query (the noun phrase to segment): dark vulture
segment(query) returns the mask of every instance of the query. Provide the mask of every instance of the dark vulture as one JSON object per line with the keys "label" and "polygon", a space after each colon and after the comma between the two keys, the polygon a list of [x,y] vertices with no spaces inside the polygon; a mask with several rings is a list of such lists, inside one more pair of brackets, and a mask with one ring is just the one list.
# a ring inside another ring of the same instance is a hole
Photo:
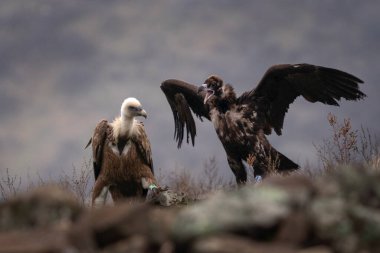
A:
{"label": "dark vulture", "polygon": [[134,98],[128,98],[123,101],[121,108],[121,115],[111,123],[106,120],[100,121],[95,128],[93,136],[90,140],[86,147],[92,142],[93,162],[93,166],[95,177],[95,183],[92,196],[92,205],[99,205],[104,204],[108,191],[110,192],[113,200],[116,201],[126,198],[137,198],[146,196],[148,189],[153,189],[158,187],[153,173],[153,166],[150,143],[145,132],[143,124],[134,118],[140,116],[147,117],[145,110],[143,110],[139,101]]}
{"label": "dark vulture", "polygon": [[190,136],[193,146],[196,133],[196,127],[191,111],[201,120],[205,118],[212,121],[217,134],[226,152],[229,165],[236,178],[238,184],[245,183],[247,179],[247,173],[243,163],[249,156],[254,170],[254,175],[260,178],[266,175],[271,170],[279,172],[287,172],[298,169],[298,165],[272,147],[266,137],[274,130],[277,135],[281,135],[285,115],[291,103],[300,95],[310,102],[320,102],[325,104],[339,106],[338,102],[342,98],[349,100],[358,100],[367,96],[359,89],[358,84],[364,82],[358,78],[348,73],[336,69],[306,64],[284,64],[273,66],[267,70],[257,87],[237,97],[232,86],[224,83],[219,77],[213,75],[206,79],[203,85],[199,87],[179,80],[171,79],[164,81],[161,85],[161,89],[165,94],[173,113],[175,125],[175,138],[180,149],[184,136],[184,130],[186,126],[187,144]]}

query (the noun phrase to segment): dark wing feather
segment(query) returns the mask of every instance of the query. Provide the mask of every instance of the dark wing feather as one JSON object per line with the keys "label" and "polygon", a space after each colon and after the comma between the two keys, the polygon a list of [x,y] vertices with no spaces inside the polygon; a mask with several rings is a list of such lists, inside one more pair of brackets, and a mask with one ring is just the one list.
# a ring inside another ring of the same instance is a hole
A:
{"label": "dark wing feather", "polygon": [[170,79],[165,81],[161,84],[161,88],[165,95],[167,99],[172,110],[175,124],[175,131],[174,136],[178,144],[178,148],[180,148],[183,140],[184,134],[184,129],[186,126],[186,131],[187,143],[189,143],[189,135],[191,138],[192,143],[194,146],[194,140],[196,133],[196,128],[193,116],[192,117],[191,111],[193,111],[196,116],[202,120],[202,116],[210,120],[209,111],[208,107],[204,105],[203,101],[205,96],[205,91],[198,93],[198,87],[194,85],[178,80]]}
{"label": "dark wing feather", "polygon": [[250,104],[256,106],[258,111],[263,112],[266,116],[266,120],[265,124],[274,129],[277,134],[281,136],[281,132],[285,115],[288,110],[289,106],[298,96],[302,96],[310,102],[320,102],[325,104],[339,106],[338,102],[342,98],[349,100],[356,100],[364,98],[366,96],[359,88],[358,84],[364,81],[348,73],[335,69],[307,64],[285,64],[272,66],[265,74],[256,88],[248,92],[243,93],[238,99],[238,103],[245,104]]}
{"label": "dark wing feather", "polygon": [[148,138],[145,131],[144,127],[142,123],[140,123],[136,126],[140,129],[138,130],[139,134],[133,137],[132,140],[135,144],[137,148],[139,154],[142,158],[146,165],[151,169],[152,173],[154,172],[153,165],[151,146]]}
{"label": "dark wing feather", "polygon": [[85,147],[86,150],[91,144],[92,142],[92,137],[91,137]]}
{"label": "dark wing feather", "polygon": [[107,120],[101,120],[97,125],[94,131],[94,133],[92,139],[93,162],[93,166],[95,178],[95,180],[97,179],[100,173],[103,157],[103,148],[106,142],[107,136],[107,130],[109,126]]}

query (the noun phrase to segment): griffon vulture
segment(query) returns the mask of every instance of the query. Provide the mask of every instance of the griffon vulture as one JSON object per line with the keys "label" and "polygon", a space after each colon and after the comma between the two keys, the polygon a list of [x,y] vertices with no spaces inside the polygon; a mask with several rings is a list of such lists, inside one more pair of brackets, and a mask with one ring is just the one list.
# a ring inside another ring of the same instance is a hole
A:
{"label": "griffon vulture", "polygon": [[184,136],[184,128],[186,127],[187,144],[190,136],[193,146],[196,133],[196,127],[191,111],[202,121],[202,117],[211,120],[219,138],[226,152],[229,165],[236,178],[237,183],[245,183],[247,179],[247,173],[243,163],[250,155],[255,177],[262,178],[271,168],[280,172],[296,170],[299,166],[271,146],[266,137],[274,130],[277,135],[281,135],[285,115],[291,103],[300,95],[310,102],[320,102],[325,104],[339,106],[338,101],[342,98],[349,100],[358,100],[367,96],[359,89],[358,84],[363,82],[358,78],[348,73],[336,69],[306,64],[284,64],[273,66],[267,70],[257,87],[237,97],[232,86],[224,83],[218,76],[211,76],[205,80],[204,84],[199,87],[179,80],[171,79],[164,81],[161,85],[161,89],[165,94],[173,113],[175,125],[175,138],[180,149]]}
{"label": "griffon vulture", "polygon": [[145,132],[143,124],[134,118],[138,116],[148,117],[137,98],[128,98],[123,101],[121,108],[121,115],[111,123],[106,120],[100,121],[95,128],[93,136],[90,140],[86,147],[92,142],[93,162],[93,166],[95,177],[95,183],[92,196],[92,205],[99,205],[104,203],[108,190],[109,190],[114,201],[130,197],[145,197],[149,188],[150,190],[158,187],[153,172],[153,166],[150,143]]}

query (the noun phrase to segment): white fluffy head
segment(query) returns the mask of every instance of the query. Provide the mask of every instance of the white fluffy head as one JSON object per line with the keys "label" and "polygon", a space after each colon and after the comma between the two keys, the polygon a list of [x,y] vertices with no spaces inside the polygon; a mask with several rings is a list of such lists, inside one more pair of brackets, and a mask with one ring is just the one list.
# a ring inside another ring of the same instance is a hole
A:
{"label": "white fluffy head", "polygon": [[131,97],[129,97],[123,101],[121,108],[121,116],[129,118],[137,116],[142,116],[146,117],[146,113],[143,109],[140,102],[135,98]]}

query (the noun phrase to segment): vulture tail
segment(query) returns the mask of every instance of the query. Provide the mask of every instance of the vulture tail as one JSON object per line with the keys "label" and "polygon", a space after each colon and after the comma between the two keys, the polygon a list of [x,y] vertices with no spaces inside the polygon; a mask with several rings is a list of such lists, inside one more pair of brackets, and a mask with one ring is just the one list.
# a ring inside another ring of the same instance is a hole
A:
{"label": "vulture tail", "polygon": [[271,157],[272,161],[269,162],[268,167],[269,172],[271,172],[271,170],[275,170],[278,172],[288,172],[299,169],[299,165],[295,163],[284,155],[273,148],[271,150]]}

